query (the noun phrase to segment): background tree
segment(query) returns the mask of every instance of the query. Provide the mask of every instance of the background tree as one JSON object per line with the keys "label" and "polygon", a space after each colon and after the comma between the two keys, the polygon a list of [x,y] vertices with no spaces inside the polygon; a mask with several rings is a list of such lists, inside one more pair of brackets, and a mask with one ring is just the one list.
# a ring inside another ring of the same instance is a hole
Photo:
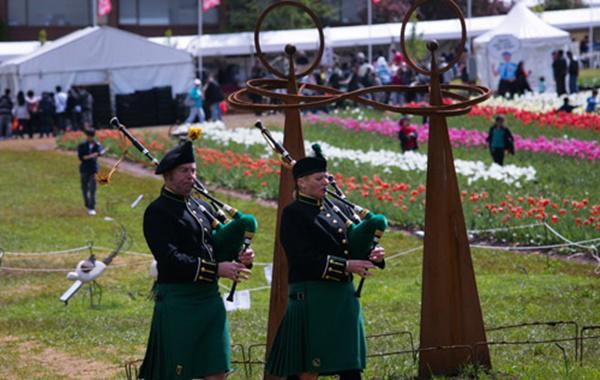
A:
{"label": "background tree", "polygon": [[582,0],[543,0],[540,5],[542,9],[539,10],[544,11],[566,9],[579,8],[584,6]]}
{"label": "background tree", "polygon": [[[252,1],[244,0],[222,0],[221,7],[227,7],[228,22],[220,24],[221,32],[230,32],[253,31],[258,17],[263,10],[276,1],[270,0],[256,0]],[[293,29],[312,28],[314,25],[309,17],[299,9],[290,7],[282,7],[270,13],[264,21],[262,26],[262,30],[274,30]],[[323,21],[333,16],[335,12],[334,7],[324,2],[307,0],[297,0],[301,3],[310,7],[318,16]]]}
{"label": "background tree", "polygon": [[[373,18],[375,23],[397,22],[401,22],[404,16],[412,4],[412,0],[381,0],[373,6]],[[444,1],[433,1],[425,4],[417,10],[417,19],[428,20],[455,18],[455,14],[449,4]],[[474,17],[503,14],[507,13],[510,8],[503,0],[473,0],[472,9]],[[467,13],[467,0],[457,0],[466,16]],[[570,1],[568,0],[555,0],[558,1]],[[581,0],[571,0],[575,2]],[[366,21],[366,9],[365,12],[364,10]]]}

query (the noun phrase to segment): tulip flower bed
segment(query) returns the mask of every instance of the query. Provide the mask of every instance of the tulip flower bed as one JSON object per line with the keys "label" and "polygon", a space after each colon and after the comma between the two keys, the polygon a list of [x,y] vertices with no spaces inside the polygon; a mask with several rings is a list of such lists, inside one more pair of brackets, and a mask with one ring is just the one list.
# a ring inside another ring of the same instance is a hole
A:
{"label": "tulip flower bed", "polygon": [[[560,163],[548,160],[549,155],[529,150],[527,160],[532,166],[505,166],[489,165],[489,153],[480,147],[481,134],[468,134],[474,131],[461,131],[470,144],[456,143],[455,156],[462,158],[455,160],[468,229],[478,230],[546,222],[572,240],[584,240],[600,236],[600,207],[597,190],[600,186],[600,180],[591,175],[580,175],[594,172],[596,157],[560,158],[559,152],[548,152],[564,161]],[[423,153],[399,154],[395,139],[375,129],[348,128],[310,118],[305,129],[306,141],[319,142],[330,161],[330,171],[335,174],[337,181],[352,200],[375,211],[384,213],[397,224],[408,228],[423,229],[425,195],[426,157]],[[257,130],[247,128],[227,129],[218,124],[205,125],[203,136],[196,148],[200,176],[205,181],[229,188],[250,190],[259,197],[274,199],[277,193],[281,164],[270,152]],[[493,237],[525,245],[557,242],[555,235],[549,235],[536,227],[495,232]],[[158,158],[176,143],[163,134],[151,132],[134,133]],[[99,131],[98,138],[114,154],[119,154],[123,146],[119,134],[114,131]],[[74,149],[82,137],[81,133],[69,133],[58,139],[58,145],[66,149]],[[146,162],[134,149],[129,149],[131,159]],[[283,135],[270,125],[275,138],[281,141]]]}
{"label": "tulip flower bed", "polygon": [[577,107],[573,110],[573,114],[581,114],[585,115],[586,102],[588,97],[591,96],[591,91],[580,91],[579,93],[559,96],[554,93],[528,93],[521,96],[517,95],[512,99],[497,96],[489,99],[482,104],[482,106],[489,107],[503,107],[536,113],[546,113],[555,111],[562,106],[564,97],[568,97],[570,104]]}
{"label": "tulip flower bed", "polygon": [[[544,136],[533,137],[523,137],[517,134],[513,134],[516,151],[540,152],[569,157],[575,157],[592,161],[600,160],[600,142],[592,140],[580,140],[573,138],[548,138]],[[335,125],[350,130],[378,133],[384,136],[395,137],[399,130],[398,122],[394,120],[378,120],[374,119],[366,120],[328,116],[322,117],[314,114],[307,117],[308,122],[314,124]],[[487,131],[459,128],[449,128],[449,137],[454,148],[463,147],[467,149],[473,147],[488,148],[486,140]],[[418,143],[426,143],[428,139],[429,125],[424,123],[421,127],[413,126],[418,129]]]}

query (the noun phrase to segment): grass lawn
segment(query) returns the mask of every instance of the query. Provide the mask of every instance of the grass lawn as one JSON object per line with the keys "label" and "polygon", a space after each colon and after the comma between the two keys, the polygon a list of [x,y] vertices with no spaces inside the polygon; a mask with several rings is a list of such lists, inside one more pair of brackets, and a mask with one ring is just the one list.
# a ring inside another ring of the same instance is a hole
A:
{"label": "grass lawn", "polygon": [[580,86],[592,87],[596,87],[600,86],[600,69],[581,69],[578,81]]}
{"label": "grass lawn", "polygon": [[[98,281],[104,291],[100,306],[91,309],[83,290],[66,307],[57,299],[70,284],[63,273],[37,273],[0,271],[0,378],[39,379],[90,378],[123,378],[122,366],[125,361],[143,357],[153,304],[146,298],[153,282],[148,275],[149,258],[130,254],[121,254]],[[141,231],[143,210],[159,191],[160,182],[152,178],[141,178],[119,173],[114,176],[111,185],[98,188],[98,217],[88,217],[82,204],[75,157],[55,152],[14,152],[0,151],[0,220],[0,247],[7,251],[48,251],[81,246],[91,239],[96,245],[112,247],[116,236],[114,225],[103,220],[102,216],[110,216],[125,226],[129,238],[128,251],[148,252]],[[551,259],[536,255],[525,255],[486,250],[472,250],[486,327],[490,327],[530,321],[576,321],[580,326],[600,323],[600,284],[591,266]],[[411,331],[418,346],[421,279],[421,249],[389,261],[388,268],[367,282],[362,300],[368,335],[394,331]],[[573,343],[561,343],[568,355],[552,344],[533,346],[495,346],[491,348],[494,373],[507,378],[553,379],[558,378],[600,378],[600,363],[595,359],[600,352],[600,342],[588,341],[582,367],[575,362]],[[269,290],[252,291],[252,310],[230,312],[232,342],[246,346],[265,341]],[[271,262],[275,211],[246,200],[225,198],[235,206],[256,216],[261,225],[253,244],[259,262]],[[7,254],[1,264],[5,267],[50,268],[71,268],[88,253],[26,257]],[[386,359],[374,358],[370,360],[366,378],[400,378],[416,374],[410,356],[391,356]],[[569,327],[552,327],[488,332],[488,341],[538,339],[573,335]],[[422,242],[399,232],[390,232],[382,240],[388,256],[421,246]],[[369,340],[370,353],[407,349],[411,345],[404,335]],[[251,280],[239,288],[250,289],[266,285],[258,265]],[[131,209],[130,204],[141,193],[145,197],[137,208]],[[232,379],[244,379],[243,369],[238,365]],[[260,357],[260,349],[253,351],[253,358]],[[240,359],[240,351],[234,351],[234,359]],[[103,257],[106,252],[98,250],[98,256]]]}

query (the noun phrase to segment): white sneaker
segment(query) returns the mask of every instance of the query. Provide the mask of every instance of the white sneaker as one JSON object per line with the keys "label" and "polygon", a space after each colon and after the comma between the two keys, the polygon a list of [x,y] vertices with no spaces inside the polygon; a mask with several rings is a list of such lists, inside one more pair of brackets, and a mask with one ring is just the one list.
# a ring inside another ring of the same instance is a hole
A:
{"label": "white sneaker", "polygon": [[88,209],[88,215],[92,216],[96,215],[96,211],[93,209]]}
{"label": "white sneaker", "polygon": [[183,124],[176,127],[171,130],[171,135],[174,136],[178,137],[179,136],[186,136],[190,127],[190,124],[188,123],[184,124]]}

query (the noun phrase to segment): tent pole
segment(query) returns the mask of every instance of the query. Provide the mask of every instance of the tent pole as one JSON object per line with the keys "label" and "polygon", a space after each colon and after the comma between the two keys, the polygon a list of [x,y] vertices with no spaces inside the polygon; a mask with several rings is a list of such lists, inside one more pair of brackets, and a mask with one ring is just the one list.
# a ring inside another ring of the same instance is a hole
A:
{"label": "tent pole", "polygon": [[368,64],[372,64],[373,60],[372,53],[371,32],[372,18],[372,0],[367,0],[367,4],[368,32]]}
{"label": "tent pole", "polygon": [[[467,41],[468,47],[465,49],[467,53],[466,68],[468,77],[471,78],[473,73],[470,71],[474,69],[471,63],[471,58],[473,55],[473,46],[471,34],[469,32],[469,36]],[[467,0],[467,11],[468,29],[471,29],[472,9],[472,0]]]}
{"label": "tent pole", "polygon": [[588,53],[592,53],[594,49],[594,29],[593,22],[594,18],[593,17],[594,8],[593,1],[591,0],[589,1],[590,13],[590,17],[589,34]]}
{"label": "tent pole", "polygon": [[97,0],[92,0],[92,24],[95,28],[97,25],[97,21],[98,17],[97,12],[98,9],[97,4]]}
{"label": "tent pole", "polygon": [[201,43],[203,24],[203,0],[198,0],[198,33],[197,56],[197,64],[198,78],[202,80],[203,63],[202,54],[202,47]]}

